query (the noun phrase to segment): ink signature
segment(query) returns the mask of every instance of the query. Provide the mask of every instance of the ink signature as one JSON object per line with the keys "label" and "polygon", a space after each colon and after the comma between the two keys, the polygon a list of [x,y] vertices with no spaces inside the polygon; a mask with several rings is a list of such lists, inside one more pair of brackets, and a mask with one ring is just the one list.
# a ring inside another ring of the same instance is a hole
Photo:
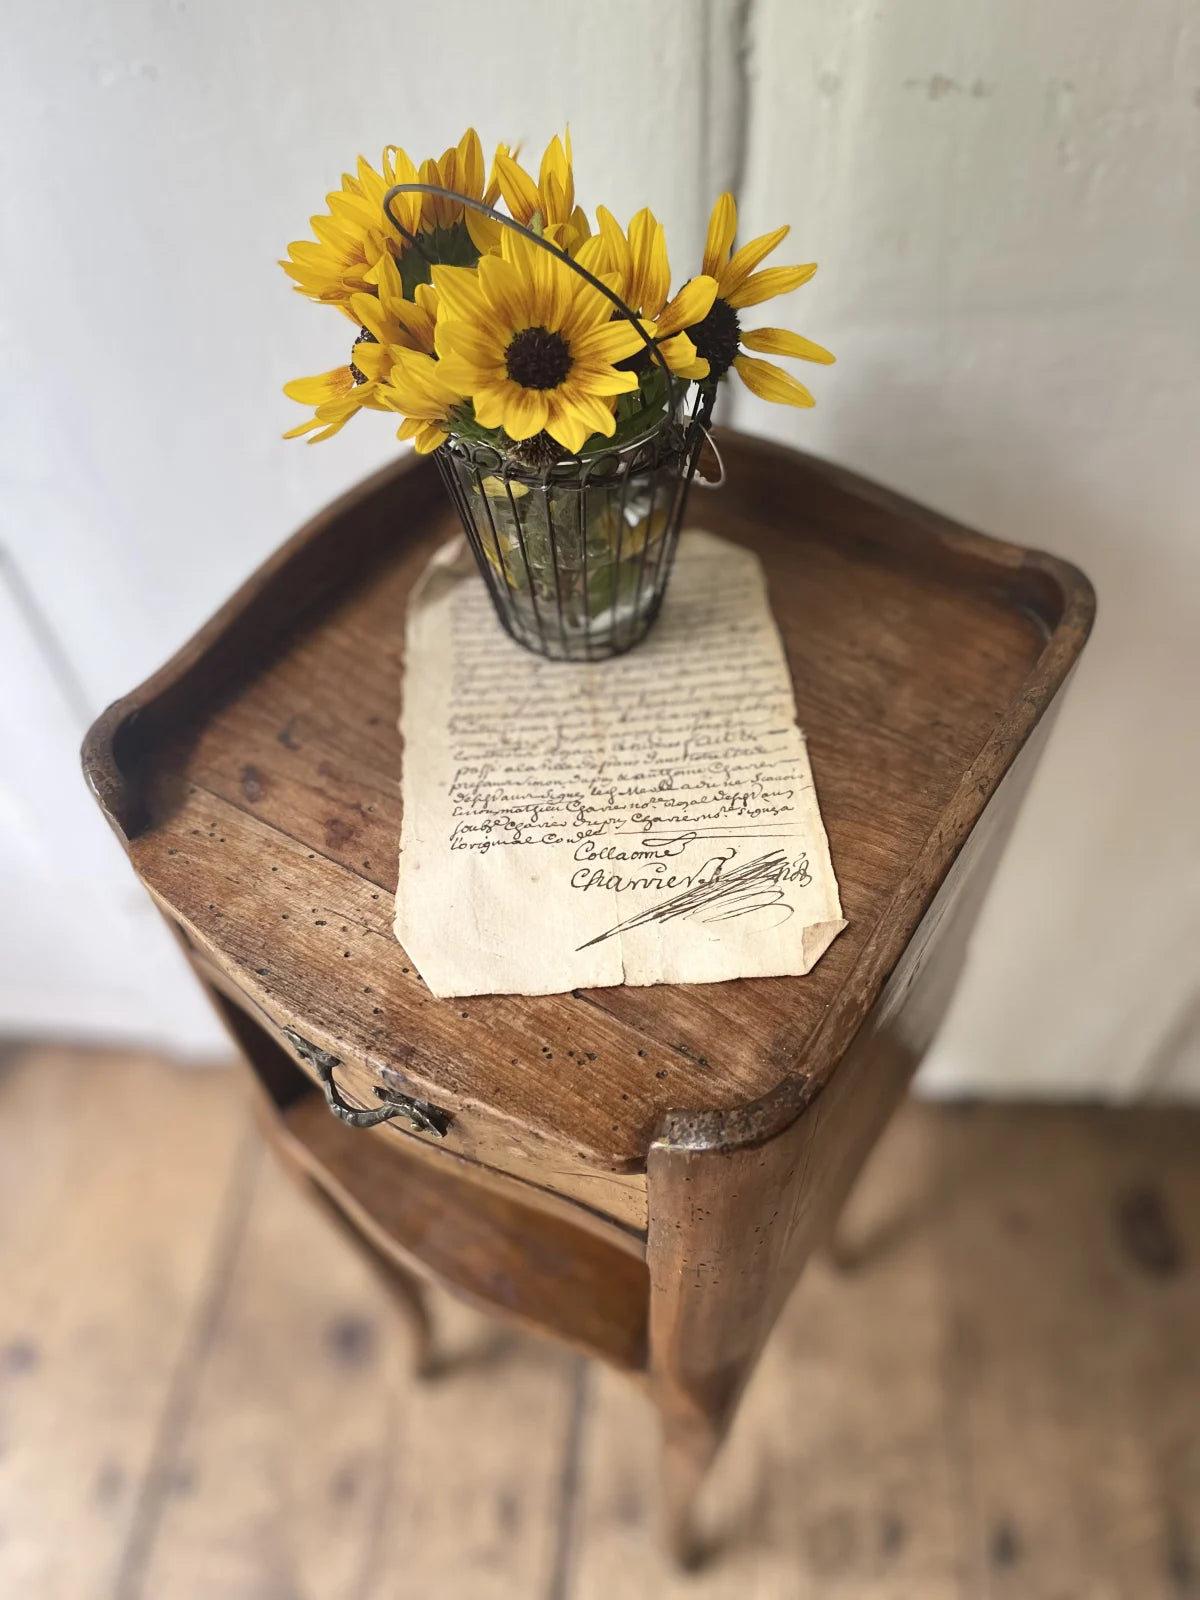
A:
{"label": "ink signature", "polygon": [[807,855],[791,860],[783,850],[776,849],[656,905],[616,925],[576,948],[583,950],[621,933],[649,924],[696,917],[705,922],[721,922],[760,912],[776,912],[774,919],[764,925],[773,928],[794,915],[794,908],[787,900],[781,883],[794,883],[801,888],[812,882]]}

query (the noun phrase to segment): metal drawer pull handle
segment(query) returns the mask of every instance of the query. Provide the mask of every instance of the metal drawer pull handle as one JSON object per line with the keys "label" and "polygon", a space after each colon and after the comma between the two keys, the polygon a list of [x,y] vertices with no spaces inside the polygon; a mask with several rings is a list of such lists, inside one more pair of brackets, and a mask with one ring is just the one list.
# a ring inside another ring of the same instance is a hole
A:
{"label": "metal drawer pull handle", "polygon": [[452,1120],[451,1115],[431,1104],[374,1085],[373,1092],[384,1103],[377,1109],[358,1109],[343,1097],[334,1080],[334,1068],[341,1064],[341,1059],[317,1047],[290,1028],[284,1027],[282,1032],[300,1058],[312,1066],[320,1079],[328,1105],[334,1115],[351,1127],[366,1128],[400,1117],[406,1118],[416,1132],[428,1134],[439,1139],[444,1138]]}

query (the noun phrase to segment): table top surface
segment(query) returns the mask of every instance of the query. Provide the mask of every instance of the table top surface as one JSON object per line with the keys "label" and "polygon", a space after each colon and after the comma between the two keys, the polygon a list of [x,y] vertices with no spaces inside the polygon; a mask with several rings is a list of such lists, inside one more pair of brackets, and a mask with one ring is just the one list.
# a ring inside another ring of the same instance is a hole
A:
{"label": "table top surface", "polygon": [[447,1107],[470,1105],[603,1171],[638,1172],[666,1112],[697,1109],[737,1112],[793,1083],[826,1077],[878,994],[962,844],[1083,647],[1094,607],[1089,583],[1067,563],[972,533],[838,469],[782,448],[726,433],[727,485],[716,494],[693,493],[686,522],[750,545],[761,557],[790,666],[848,926],[810,975],[695,986],[616,987],[543,997],[432,998],[391,931],[401,815],[399,717],[407,594],[431,553],[457,526],[431,462],[402,461],[329,509],[287,544],[168,666],[97,721],[84,748],[87,776],[144,881],[195,941],[269,1011],[309,1037]]}

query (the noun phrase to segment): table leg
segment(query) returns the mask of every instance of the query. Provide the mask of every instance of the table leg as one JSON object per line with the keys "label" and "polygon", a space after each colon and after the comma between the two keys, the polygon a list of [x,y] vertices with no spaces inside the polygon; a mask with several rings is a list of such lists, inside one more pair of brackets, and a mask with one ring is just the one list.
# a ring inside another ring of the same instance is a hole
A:
{"label": "table leg", "polygon": [[413,1343],[414,1371],[419,1379],[428,1379],[437,1375],[441,1365],[436,1354],[433,1323],[429,1311],[425,1289],[419,1279],[382,1251],[349,1219],[317,1183],[305,1176],[300,1179],[307,1195],[333,1222],[346,1239],[366,1260],[408,1326]]}

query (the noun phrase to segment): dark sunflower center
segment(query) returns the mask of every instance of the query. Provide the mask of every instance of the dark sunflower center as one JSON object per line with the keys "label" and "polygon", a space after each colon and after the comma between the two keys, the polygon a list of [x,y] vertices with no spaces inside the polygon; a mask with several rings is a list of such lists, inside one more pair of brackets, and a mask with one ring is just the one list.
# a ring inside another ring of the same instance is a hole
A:
{"label": "dark sunflower center", "polygon": [[561,335],[539,326],[522,329],[512,338],[505,352],[506,371],[513,381],[528,389],[545,390],[555,388],[564,381],[571,369],[570,347]]}
{"label": "dark sunflower center", "polygon": [[353,343],[349,368],[356,387],[369,381],[365,374],[358,368],[353,359],[353,352],[361,343],[378,343],[376,336],[363,326]]}
{"label": "dark sunflower center", "polygon": [[633,354],[616,363],[617,371],[631,371],[641,376],[654,370],[661,370],[656,359],[644,344]]}
{"label": "dark sunflower center", "polygon": [[522,464],[539,470],[555,464],[568,453],[562,445],[544,430],[529,439],[513,445],[509,454]]}
{"label": "dark sunflower center", "polygon": [[710,377],[717,378],[723,376],[731,366],[739,348],[740,324],[736,313],[726,300],[718,296],[714,299],[711,309],[703,320],[686,329],[699,355],[709,361]]}

